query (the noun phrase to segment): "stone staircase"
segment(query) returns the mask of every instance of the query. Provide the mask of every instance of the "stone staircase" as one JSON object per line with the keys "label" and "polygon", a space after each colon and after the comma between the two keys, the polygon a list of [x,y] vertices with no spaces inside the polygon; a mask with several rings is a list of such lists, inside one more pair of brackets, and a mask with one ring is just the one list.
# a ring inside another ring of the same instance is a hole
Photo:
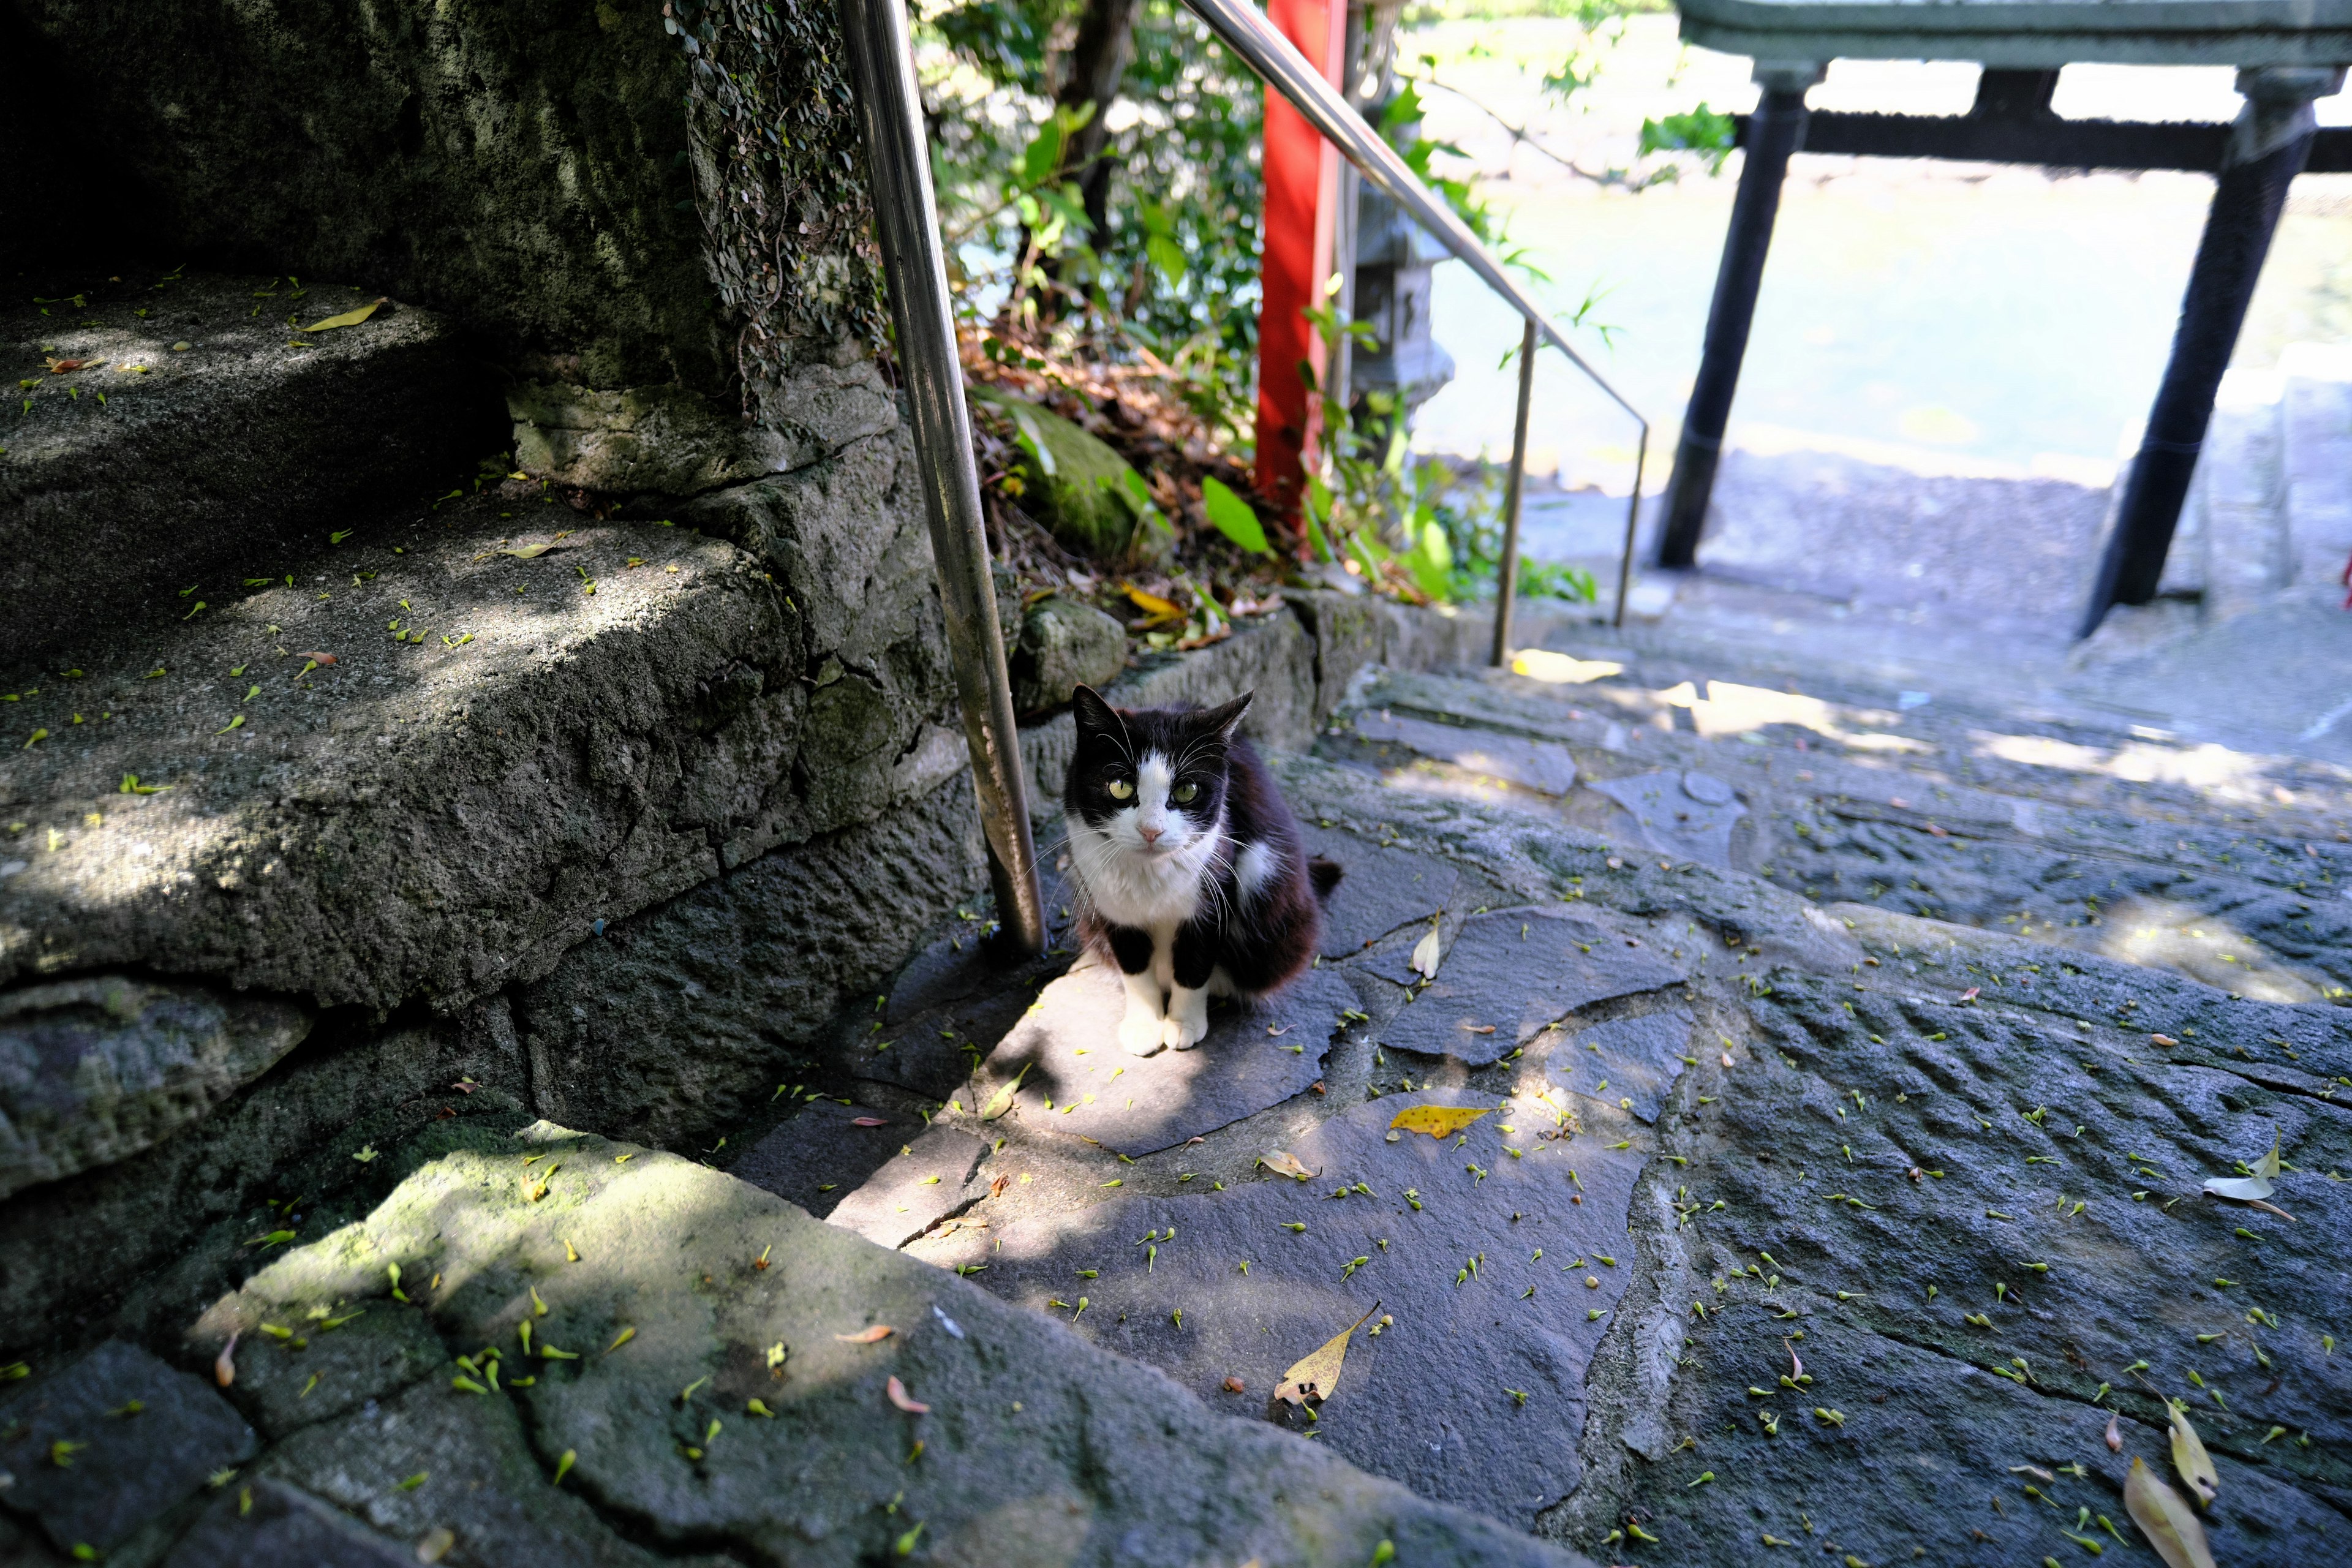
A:
{"label": "stone staircase", "polygon": [[[750,1552],[789,1561],[1026,1562],[1069,1552],[1356,1564],[1387,1540],[1419,1562],[1538,1563],[1574,1558],[1201,1403],[1153,1373],[685,1157],[721,1153],[941,922],[972,931],[985,881],[926,542],[904,488],[907,440],[869,361],[832,364],[791,442],[692,494],[602,495],[516,476],[512,424],[549,414],[543,387],[515,415],[444,317],[395,299],[348,328],[290,331],[372,295],[294,279],[179,271],[34,298],[7,319],[26,387],[0,451],[0,531],[11,541],[11,639],[0,652],[0,1562],[31,1563],[624,1563]],[[1123,701],[1215,700],[1255,687],[1270,743],[1305,746],[1359,665],[1459,663],[1485,627],[1309,595],[1201,654],[1106,671]],[[593,1392],[517,1337],[520,1322],[577,1356],[614,1349]],[[1050,790],[1069,743],[1066,716],[1026,731],[1024,750]],[[709,1281],[739,1279],[787,1315],[709,1312]],[[458,1306],[499,1280],[524,1290],[518,1323]],[[935,1402],[931,1427],[889,1403],[889,1368]],[[833,1341],[878,1318],[898,1331],[880,1352]],[[875,1193],[861,1206],[886,1233],[898,1206]],[[1027,647],[1019,601],[1006,596],[1007,640]],[[938,1377],[898,1353],[937,1342]],[[910,1050],[873,1079],[922,1074]],[[671,1257],[654,1233],[699,1238]]]}

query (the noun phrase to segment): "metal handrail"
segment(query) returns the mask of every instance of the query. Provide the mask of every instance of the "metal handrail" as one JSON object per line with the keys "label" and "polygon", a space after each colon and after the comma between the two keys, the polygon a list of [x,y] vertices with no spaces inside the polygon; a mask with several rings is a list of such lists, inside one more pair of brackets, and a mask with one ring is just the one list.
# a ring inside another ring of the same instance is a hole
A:
{"label": "metal handrail", "polygon": [[878,239],[893,309],[921,492],[940,579],[947,637],[988,854],[1000,928],[1011,947],[1030,956],[1044,951],[1047,931],[1003,630],[999,621],[970,423],[905,5],[898,0],[840,0],[842,22],[865,124]]}
{"label": "metal handrail", "polygon": [[[1580,355],[1531,297],[1506,273],[1501,263],[1451,208],[1426,188],[1400,155],[1262,14],[1244,0],[1182,0],[1258,77],[1281,95],[1363,174],[1416,220],[1520,314],[1541,342],[1559,350],[1599,389],[1636,421],[1640,430],[1633,482],[1631,489],[1613,624],[1622,626],[1650,428],[1647,419]],[[1519,497],[1523,485],[1528,403],[1532,385],[1532,353],[1521,354],[1521,384],[1505,527],[1505,560],[1517,566]],[[1494,664],[1505,664],[1517,583],[1510,574],[1498,581]]]}

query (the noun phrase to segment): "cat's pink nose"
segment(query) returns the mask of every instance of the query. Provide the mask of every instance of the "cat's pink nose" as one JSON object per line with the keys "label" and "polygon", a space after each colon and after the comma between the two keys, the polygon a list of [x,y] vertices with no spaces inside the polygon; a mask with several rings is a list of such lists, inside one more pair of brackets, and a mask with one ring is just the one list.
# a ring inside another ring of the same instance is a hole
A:
{"label": "cat's pink nose", "polygon": [[1139,825],[1138,830],[1140,836],[1148,844],[1155,842],[1162,836],[1164,828]]}

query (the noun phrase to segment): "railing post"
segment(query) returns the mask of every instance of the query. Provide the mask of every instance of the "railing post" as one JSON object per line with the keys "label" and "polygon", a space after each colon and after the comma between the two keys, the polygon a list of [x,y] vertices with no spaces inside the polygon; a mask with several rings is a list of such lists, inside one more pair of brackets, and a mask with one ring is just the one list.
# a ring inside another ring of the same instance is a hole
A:
{"label": "railing post", "polygon": [[1497,580],[1491,665],[1496,668],[1507,667],[1511,657],[1520,532],[1535,363],[1539,340],[1538,323],[1532,319],[1526,319],[1521,347],[1513,448],[1507,481],[1503,538]]}
{"label": "railing post", "polygon": [[1659,563],[1671,569],[1692,566],[1702,534],[1727,424],[1750,330],[1789,160],[1801,146],[1807,117],[1804,92],[1825,74],[1822,65],[1757,61],[1753,76],[1765,89],[1747,128],[1744,160],[1703,340],[1703,357],[1684,421],[1667,494]]}
{"label": "railing post", "polygon": [[2316,128],[2312,101],[2337,91],[2346,77],[2343,68],[2264,68],[2240,71],[2237,84],[2247,101],[2234,126],[2185,294],[2171,353],[2137,456],[2129,471],[2077,637],[2090,637],[2114,604],[2143,605],[2154,597],[2210,418],[2221,378],[2228,364],[2293,179],[2305,165]]}
{"label": "railing post", "polygon": [[1003,931],[1012,946],[1033,955],[1045,948],[1046,929],[1003,635],[997,613],[971,432],[905,7],[896,0],[841,0],[840,15],[862,111],[877,233],[894,314],[921,490],[940,580],[947,634]]}

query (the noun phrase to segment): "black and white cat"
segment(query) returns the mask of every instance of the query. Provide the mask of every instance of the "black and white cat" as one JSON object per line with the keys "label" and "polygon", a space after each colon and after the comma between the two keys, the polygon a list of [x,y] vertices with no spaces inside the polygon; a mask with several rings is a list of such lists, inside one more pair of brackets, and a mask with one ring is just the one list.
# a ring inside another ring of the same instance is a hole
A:
{"label": "black and white cat", "polygon": [[1118,710],[1083,685],[1072,696],[1076,741],[1064,795],[1081,937],[1117,966],[1126,984],[1127,1005],[1118,1042],[1139,1057],[1194,1047],[1207,1032],[1207,1003],[1212,994],[1253,1000],[1285,986],[1310,964],[1319,943],[1322,900],[1341,876],[1337,863],[1307,858],[1297,821],[1259,757],[1235,732],[1252,695],[1212,710]]}

